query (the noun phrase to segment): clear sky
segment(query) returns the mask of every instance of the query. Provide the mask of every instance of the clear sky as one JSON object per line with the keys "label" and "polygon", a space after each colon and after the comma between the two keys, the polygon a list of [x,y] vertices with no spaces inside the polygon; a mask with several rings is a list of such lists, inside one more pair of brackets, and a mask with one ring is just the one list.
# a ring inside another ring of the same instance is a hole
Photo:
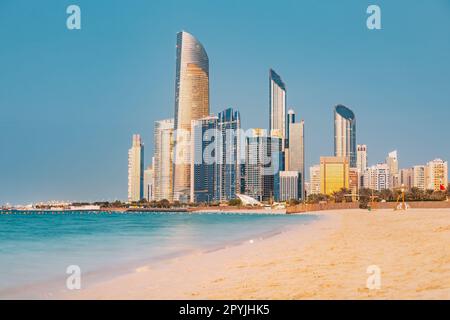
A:
{"label": "clear sky", "polygon": [[[210,58],[211,112],[217,112],[231,105],[241,112],[243,127],[268,127],[268,71],[272,66],[287,84],[288,103],[306,123],[306,167],[318,163],[320,155],[333,155],[333,106],[341,103],[351,108],[357,116],[357,143],[368,145],[370,164],[381,162],[389,151],[398,149],[401,167],[424,163],[437,157],[450,160],[450,0],[418,1],[376,1],[348,0],[338,1],[186,0],[182,1],[114,0],[0,0],[0,203],[26,203],[39,200],[99,200],[127,199],[127,153],[133,133],[140,133],[145,141],[147,166],[153,150],[153,122],[174,116],[175,41],[177,31],[185,30],[196,36],[204,45]],[[66,7],[71,4],[80,5],[82,13],[82,30],[69,31],[66,27]],[[382,11],[382,30],[370,31],[366,26],[368,4],[378,4]]]}

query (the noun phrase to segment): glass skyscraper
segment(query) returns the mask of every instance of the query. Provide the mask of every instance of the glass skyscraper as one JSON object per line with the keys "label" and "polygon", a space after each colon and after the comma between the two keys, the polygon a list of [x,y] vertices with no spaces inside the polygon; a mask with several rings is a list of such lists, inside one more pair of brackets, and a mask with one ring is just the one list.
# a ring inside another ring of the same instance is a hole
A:
{"label": "glass skyscraper", "polygon": [[185,31],[177,33],[175,100],[175,133],[173,183],[174,200],[185,202],[189,201],[191,177],[190,158],[190,141],[191,121],[203,118],[209,115],[209,61],[208,56],[203,46],[195,37]]}
{"label": "glass skyscraper", "polygon": [[201,203],[209,203],[216,200],[215,193],[216,168],[218,155],[218,133],[217,126],[218,118],[215,116],[209,116],[204,118],[192,121],[191,160],[191,169],[190,198],[192,202]]}
{"label": "glass skyscraper", "polygon": [[356,119],[354,113],[348,108],[342,105],[337,105],[334,110],[334,155],[337,157],[347,157],[351,168],[357,168],[356,132]]}
{"label": "glass skyscraper", "polygon": [[246,137],[246,141],[245,186],[245,194],[259,201],[267,201],[279,198],[279,176],[282,159],[282,139],[277,137],[268,137],[265,130],[261,129],[253,129],[252,135]]}
{"label": "glass skyscraper", "polygon": [[238,111],[234,111],[231,107],[218,114],[218,162],[216,168],[215,190],[216,192],[215,198],[220,201],[234,199],[236,198],[236,193],[241,193],[241,175],[243,163],[245,161],[241,155],[241,142],[240,131],[241,127],[240,120],[240,115]]}

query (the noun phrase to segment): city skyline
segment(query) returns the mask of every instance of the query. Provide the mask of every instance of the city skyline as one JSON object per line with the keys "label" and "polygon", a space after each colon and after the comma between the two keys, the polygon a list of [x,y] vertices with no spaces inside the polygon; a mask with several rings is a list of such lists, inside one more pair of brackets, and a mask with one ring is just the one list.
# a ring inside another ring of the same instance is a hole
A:
{"label": "city skyline", "polygon": [[[43,61],[43,65],[51,74],[37,73],[41,83],[27,93],[36,100],[29,105],[11,85],[21,88],[17,83],[29,74],[23,69],[14,75],[11,67],[5,66],[4,70],[10,81],[4,85],[0,95],[7,106],[6,116],[1,123],[4,129],[1,146],[11,157],[2,157],[0,177],[6,182],[0,189],[0,201],[13,203],[55,199],[80,199],[93,200],[125,198],[124,150],[128,149],[131,133],[140,132],[146,145],[145,166],[153,153],[152,125],[155,120],[172,117],[173,96],[170,92],[174,72],[173,55],[169,43],[173,44],[173,36],[167,39],[152,43],[151,49],[158,51],[152,59],[167,69],[157,84],[142,74],[152,72],[135,68],[125,71],[125,76],[138,75],[130,84],[138,86],[129,92],[117,90],[120,97],[117,103],[113,101],[114,94],[104,94],[115,89],[120,82],[110,85],[101,81],[95,90],[84,87],[80,92],[83,97],[71,94],[79,85],[63,86],[55,95],[55,105],[64,106],[58,113],[47,93],[52,87],[52,68],[63,62],[61,57],[55,61]],[[302,63],[291,58],[285,59],[286,52],[259,56],[245,69],[240,66],[236,85],[231,85],[230,77],[236,69],[224,72],[224,66],[232,66],[236,59],[219,54],[223,46],[233,46],[235,39],[214,34],[223,44],[218,43],[209,31],[203,31],[197,23],[189,29],[208,47],[215,69],[212,74],[211,111],[223,110],[225,105],[234,105],[242,114],[243,128],[260,127],[267,123],[265,74],[270,67],[280,72],[289,87],[289,104],[307,124],[306,147],[307,151],[306,168],[318,162],[319,156],[333,154],[330,138],[332,116],[327,112],[337,103],[348,104],[357,115],[359,124],[364,123],[364,127],[358,129],[358,143],[368,144],[371,163],[381,162],[388,150],[399,150],[401,168],[425,163],[436,158],[450,159],[449,148],[439,140],[447,131],[444,120],[448,114],[448,92],[442,91],[449,84],[442,70],[449,70],[449,65],[437,55],[436,60],[427,64],[428,69],[408,63],[420,60],[421,49],[410,52],[406,62],[399,59],[405,52],[396,47],[393,59],[397,66],[375,60],[370,52],[364,51],[365,58],[376,66],[387,67],[396,84],[359,60],[345,63],[348,69],[335,88],[323,77],[325,69],[335,66],[334,74],[342,69],[339,62],[342,54],[332,60],[324,54],[304,68],[299,68]],[[56,45],[70,46],[75,52],[67,55],[78,67],[80,62],[75,58],[83,52],[75,46],[86,43],[89,32],[98,31],[95,24],[77,36],[61,34],[56,39]],[[356,85],[355,81],[350,79],[363,64],[373,80]],[[382,39],[361,27],[356,37],[364,35],[371,39],[362,40],[365,44],[377,46]],[[448,52],[449,42],[437,41],[438,35],[426,41],[442,49],[435,52]],[[165,98],[144,96],[142,92],[155,84]],[[98,66],[116,81],[119,75],[107,71],[109,67],[117,68],[117,61],[112,64],[106,62]],[[389,23],[382,32],[391,45],[402,31],[395,28],[395,36],[389,34]],[[26,49],[6,36],[9,46],[5,51],[6,58],[13,53],[12,48]],[[311,39],[306,39],[304,45],[310,45],[304,53],[307,62],[316,47]],[[405,19],[397,6],[382,2],[383,10],[393,9],[400,19]],[[68,66],[78,82],[83,81],[90,72],[77,72]],[[414,124],[420,122],[424,132],[417,132],[402,122]],[[408,73],[417,75],[410,83],[398,85]],[[245,46],[241,55],[247,62],[252,56],[251,50]],[[431,76],[436,80],[433,90],[422,80]],[[127,42],[136,45],[143,42],[139,34]],[[173,34],[174,27],[169,27],[160,38]],[[139,62],[148,57],[148,50],[137,56]],[[386,94],[398,96],[390,101],[379,98]],[[30,72],[40,70],[29,61],[24,63],[30,67]],[[128,10],[142,9],[143,4],[133,4]],[[250,84],[245,93],[234,88]],[[69,159],[75,160],[69,171],[65,166]],[[438,10],[440,4],[432,4],[427,10]],[[390,109],[391,118],[387,119],[381,114]],[[51,47],[44,41],[41,48],[45,52]],[[328,23],[323,18],[319,19],[326,26],[332,25],[334,20]],[[129,55],[133,46],[129,49],[122,49],[121,53]],[[7,16],[0,24],[13,23]],[[93,59],[91,54],[86,53],[82,60]],[[321,90],[327,90],[327,98],[321,97]],[[352,19],[357,9],[349,8]],[[99,161],[100,157],[108,158],[107,164]],[[433,73],[439,65],[441,75]],[[425,39],[428,32],[417,33]],[[19,140],[24,151],[15,146]],[[361,22],[365,22],[363,10],[361,10]],[[4,12],[12,10],[6,3]],[[426,114],[419,108],[426,105]],[[378,47],[374,53],[383,55]],[[319,42],[325,41],[318,32]],[[26,79],[23,88],[30,87]],[[4,88],[13,89],[7,95]],[[125,118],[120,108],[127,110]],[[20,128],[21,132],[16,132],[11,128]],[[17,16],[18,12],[13,11],[11,17]],[[355,40],[355,35],[350,34],[350,40]],[[401,118],[407,111],[408,119]],[[250,74],[254,82],[247,81]],[[79,154],[86,154],[88,161]],[[379,107],[377,113],[370,110]],[[411,10],[418,10],[413,4]],[[267,32],[267,38],[274,36]],[[24,52],[21,58],[28,58]],[[281,38],[284,44],[288,39]],[[237,94],[230,97],[231,91]],[[435,30],[428,26],[426,30]],[[50,29],[53,25],[43,27]]]}

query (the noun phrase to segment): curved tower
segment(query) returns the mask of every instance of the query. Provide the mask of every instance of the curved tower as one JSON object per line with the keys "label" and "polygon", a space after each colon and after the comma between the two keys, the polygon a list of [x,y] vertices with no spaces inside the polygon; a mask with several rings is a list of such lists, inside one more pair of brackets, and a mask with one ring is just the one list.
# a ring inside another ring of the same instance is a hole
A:
{"label": "curved tower", "polygon": [[177,33],[176,60],[176,76],[175,91],[174,156],[173,185],[174,199],[185,202],[189,201],[190,187],[190,143],[191,121],[199,119],[209,115],[209,60],[206,52],[203,46],[195,37],[185,31]]}
{"label": "curved tower", "polygon": [[356,119],[354,114],[352,110],[342,105],[337,105],[334,110],[334,152],[335,156],[340,157],[348,157],[350,166],[352,168],[357,168],[356,136]]}

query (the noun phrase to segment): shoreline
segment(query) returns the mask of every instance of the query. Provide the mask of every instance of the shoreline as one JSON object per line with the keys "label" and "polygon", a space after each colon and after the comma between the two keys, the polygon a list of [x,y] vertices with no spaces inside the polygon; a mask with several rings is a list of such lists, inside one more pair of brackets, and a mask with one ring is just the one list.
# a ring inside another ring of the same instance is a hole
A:
{"label": "shoreline", "polygon": [[[412,209],[403,213],[382,209],[370,212],[363,210],[344,210],[319,213],[324,218],[304,228],[298,226],[289,231],[264,240],[206,253],[200,253],[175,259],[160,266],[144,266],[131,273],[76,292],[69,292],[57,298],[70,299],[270,299],[450,299],[450,209]],[[374,266],[380,269],[381,284],[379,289],[369,289],[367,285],[369,268]]]}
{"label": "shoreline", "polygon": [[[208,249],[201,250],[154,263],[145,264],[135,268],[132,272],[128,272],[105,281],[101,281],[91,286],[80,291],[71,292],[67,291],[55,296],[56,299],[146,299],[149,297],[143,297],[139,291],[136,295],[124,295],[120,292],[114,293],[111,292],[111,287],[122,286],[127,283],[146,284],[144,279],[149,279],[149,277],[158,281],[165,282],[165,279],[160,277],[159,274],[165,274],[168,272],[171,274],[167,280],[172,279],[172,276],[180,277],[177,271],[180,264],[190,270],[192,268],[186,265],[195,264],[197,260],[211,262],[215,265],[220,265],[220,262],[227,259],[231,256],[242,256],[249,250],[253,250],[255,247],[262,251],[266,245],[272,245],[276,243],[281,239],[285,239],[289,238],[294,234],[299,235],[303,246],[313,241],[326,235],[323,231],[331,231],[339,222],[339,217],[333,215],[313,214],[309,215],[315,216],[319,219],[312,221],[303,222],[293,225],[289,225],[280,230],[274,230],[269,233],[254,235],[252,239],[232,241],[217,247]],[[201,297],[190,296],[186,297],[182,294],[175,297],[171,296],[171,291],[180,291],[182,287],[170,287],[170,292],[163,293],[163,296],[155,296],[149,299],[201,299]],[[154,272],[159,275],[148,275]],[[153,293],[161,292],[157,290]]]}
{"label": "shoreline", "polygon": [[[88,288],[97,284],[137,272],[148,267],[162,266],[166,263],[188,256],[202,255],[220,251],[226,249],[240,246],[244,244],[251,238],[256,242],[268,239],[287,232],[297,225],[312,225],[318,220],[314,217],[303,219],[292,219],[293,225],[287,223],[277,226],[273,225],[269,230],[257,230],[243,234],[235,234],[228,239],[218,243],[213,244],[206,242],[200,247],[193,247],[186,250],[168,253],[164,253],[158,256],[148,256],[144,258],[126,261],[118,260],[116,264],[112,265],[104,265],[100,268],[88,270],[83,272],[83,278],[84,288]],[[63,275],[20,285],[7,287],[0,289],[0,300],[13,298],[20,299],[57,299],[62,293],[66,291],[65,286],[67,276]],[[220,214],[215,212],[208,212],[208,214]],[[241,214],[229,212],[229,214]]]}

